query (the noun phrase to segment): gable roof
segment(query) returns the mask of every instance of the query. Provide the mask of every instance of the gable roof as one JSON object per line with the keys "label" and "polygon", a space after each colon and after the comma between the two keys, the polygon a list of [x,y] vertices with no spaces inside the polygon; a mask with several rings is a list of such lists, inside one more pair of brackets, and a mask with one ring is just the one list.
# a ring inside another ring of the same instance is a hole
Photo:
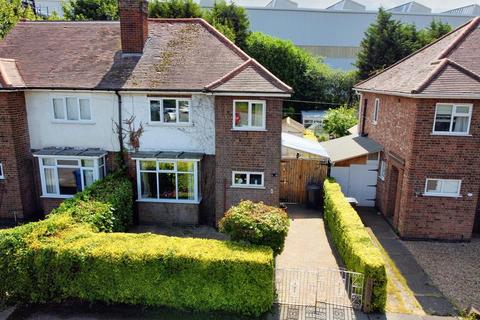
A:
{"label": "gable roof", "polygon": [[[256,93],[290,94],[293,90],[277,78],[202,19],[148,19],[149,33],[142,55],[122,55],[121,49],[120,22],[20,22],[0,44],[0,58],[14,59],[19,73],[23,79],[23,86],[16,83],[15,88],[66,89],[130,90],[187,91],[216,91],[216,87],[208,86],[224,78],[223,86],[218,91],[226,90],[236,92],[245,92],[247,88]],[[225,80],[226,76],[245,65],[241,78],[233,77]],[[255,87],[248,82],[257,83]]]}
{"label": "gable roof", "polygon": [[480,98],[480,59],[478,59],[478,53],[480,49],[480,17],[476,17],[468,23],[458,28],[431,44],[423,48],[372,77],[354,86],[357,91],[372,91],[389,94],[400,95],[404,94],[420,97],[430,97],[434,96],[443,97],[459,97]]}

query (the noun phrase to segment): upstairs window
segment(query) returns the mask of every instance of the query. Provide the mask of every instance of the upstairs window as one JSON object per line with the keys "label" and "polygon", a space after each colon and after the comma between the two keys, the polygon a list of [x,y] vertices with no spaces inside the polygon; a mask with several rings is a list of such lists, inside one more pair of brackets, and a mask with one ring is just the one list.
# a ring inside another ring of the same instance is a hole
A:
{"label": "upstairs window", "polygon": [[54,119],[60,121],[65,121],[80,122],[85,121],[87,122],[92,120],[91,108],[90,103],[90,99],[86,98],[68,97],[56,97],[52,99],[53,103],[53,109]]}
{"label": "upstairs window", "polygon": [[471,119],[472,109],[472,105],[466,104],[446,104],[440,103],[436,105],[436,110],[434,124],[433,133],[443,134],[460,135],[465,135],[469,133]]}
{"label": "upstairs window", "polygon": [[2,162],[0,162],[0,180],[6,179],[5,178],[4,173],[3,166]]}
{"label": "upstairs window", "polygon": [[459,197],[460,194],[461,180],[443,179],[426,179],[425,195],[430,196],[436,196],[455,197]]}
{"label": "upstairs window", "polygon": [[240,130],[264,130],[266,127],[266,105],[265,101],[257,101],[239,100],[235,100],[233,108],[233,129]]}
{"label": "upstairs window", "polygon": [[106,175],[105,161],[105,157],[90,157],[86,158],[66,157],[43,157],[39,156],[40,171],[42,187],[42,195],[48,197],[70,197],[83,190],[97,180],[101,179]]}
{"label": "upstairs window", "polygon": [[378,120],[380,105],[380,99],[378,98],[376,98],[375,101],[373,113],[373,117],[372,120],[373,124],[377,124]]}
{"label": "upstairs window", "polygon": [[183,123],[185,124],[190,123],[190,100],[182,98],[157,98],[153,99],[150,99],[150,123],[157,123],[174,124]]}

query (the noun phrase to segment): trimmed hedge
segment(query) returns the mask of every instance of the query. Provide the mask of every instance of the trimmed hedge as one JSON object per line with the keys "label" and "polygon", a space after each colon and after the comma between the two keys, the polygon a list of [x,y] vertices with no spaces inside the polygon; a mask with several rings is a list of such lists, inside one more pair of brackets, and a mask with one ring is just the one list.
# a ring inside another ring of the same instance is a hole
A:
{"label": "trimmed hedge", "polygon": [[[171,307],[181,309],[208,311],[214,310],[258,315],[270,309],[274,300],[274,288],[273,284],[274,266],[272,250],[267,247],[257,247],[226,241],[169,237],[150,234],[133,234],[100,232],[115,229],[116,213],[126,209],[115,207],[111,203],[128,203],[115,196],[117,183],[107,178],[104,185],[98,184],[64,203],[44,220],[0,231],[0,300],[6,301],[34,303],[57,302],[71,298],[84,300]],[[112,186],[111,196],[105,196],[110,202],[99,201]],[[94,198],[98,200],[85,201]]]}
{"label": "trimmed hedge", "polygon": [[341,190],[340,185],[332,179],[327,179],[324,183],[324,192],[325,196],[324,209],[324,216],[328,227],[332,235],[333,241],[341,256],[347,268],[353,271],[363,273],[366,279],[373,279],[373,288],[371,306],[372,310],[383,311],[385,308],[387,293],[387,281],[385,263],[379,249],[373,243],[360,218],[357,213],[347,201]]}
{"label": "trimmed hedge", "polygon": [[233,241],[245,241],[254,244],[268,246],[272,248],[275,254],[279,254],[283,251],[285,240],[289,229],[290,221],[285,211],[279,208],[266,205],[261,202],[257,203],[245,200],[229,209],[219,223],[219,227],[220,231],[229,235]]}

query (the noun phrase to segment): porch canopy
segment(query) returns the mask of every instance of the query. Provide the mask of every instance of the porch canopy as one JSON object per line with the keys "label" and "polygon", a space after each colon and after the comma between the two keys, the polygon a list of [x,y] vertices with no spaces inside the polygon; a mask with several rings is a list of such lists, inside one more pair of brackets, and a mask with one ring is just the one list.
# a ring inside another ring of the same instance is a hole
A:
{"label": "porch canopy", "polygon": [[379,152],[383,150],[382,146],[373,140],[367,137],[356,135],[350,135],[335,139],[319,143],[326,151],[330,157],[331,162],[336,162],[351,159],[362,156],[370,154]]}
{"label": "porch canopy", "polygon": [[320,143],[288,133],[282,132],[282,147],[284,147],[311,154],[325,158],[328,158],[328,154],[324,147]]}
{"label": "porch canopy", "polygon": [[160,151],[140,151],[131,154],[132,159],[167,159],[172,160],[176,159],[183,160],[181,159],[188,160],[202,160],[205,154],[204,153],[184,152]]}
{"label": "porch canopy", "polygon": [[104,150],[96,148],[81,149],[72,148],[49,147],[33,152],[33,155],[39,157],[48,156],[71,157],[90,157],[99,158],[104,156],[108,153]]}

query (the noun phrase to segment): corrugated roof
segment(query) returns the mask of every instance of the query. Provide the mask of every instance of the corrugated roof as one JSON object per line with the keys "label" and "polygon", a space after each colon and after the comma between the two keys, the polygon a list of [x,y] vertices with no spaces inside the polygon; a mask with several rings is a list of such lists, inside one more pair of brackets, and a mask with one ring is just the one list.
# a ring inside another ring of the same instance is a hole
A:
{"label": "corrugated roof", "polygon": [[480,91],[475,90],[480,72],[480,60],[477,55],[480,50],[480,16],[448,34],[437,41],[425,47],[374,76],[356,85],[355,90],[370,90],[394,94],[403,93],[420,95],[443,94],[463,95],[454,88],[448,88],[452,92],[438,91],[438,88],[443,87],[448,83],[463,82],[468,82],[467,93],[472,93],[480,97]]}
{"label": "corrugated roof", "polygon": [[264,93],[291,93],[291,88],[261,66],[205,21],[201,19],[149,19],[149,34],[142,56],[121,55],[120,22],[20,22],[0,44],[0,58],[15,59],[18,70],[24,81],[24,87],[31,88],[121,89],[126,90],[206,91],[205,87],[221,79],[248,62],[251,67],[242,76],[240,81],[234,77],[227,90],[244,91],[247,82],[255,83],[259,87],[256,91]]}
{"label": "corrugated roof", "polygon": [[332,162],[336,162],[351,159],[365,155],[382,151],[383,147],[379,144],[370,138],[356,135],[350,135],[339,138],[319,143],[326,150],[329,157]]}
{"label": "corrugated roof", "polygon": [[282,147],[285,147],[304,152],[328,158],[328,154],[324,147],[320,143],[307,139],[293,135],[288,133],[282,132]]}

